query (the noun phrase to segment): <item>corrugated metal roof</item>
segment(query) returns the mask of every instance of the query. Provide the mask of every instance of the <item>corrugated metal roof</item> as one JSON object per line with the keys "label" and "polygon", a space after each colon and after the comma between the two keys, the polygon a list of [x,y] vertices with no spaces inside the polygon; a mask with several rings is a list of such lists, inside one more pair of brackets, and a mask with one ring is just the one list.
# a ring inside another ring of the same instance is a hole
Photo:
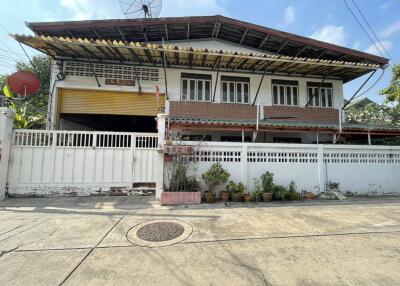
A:
{"label": "corrugated metal roof", "polygon": [[131,65],[133,61],[141,65],[164,66],[164,58],[168,67],[180,66],[210,69],[214,70],[218,66],[221,70],[236,71],[247,71],[264,73],[316,76],[325,76],[342,79],[346,81],[358,77],[381,67],[377,64],[342,61],[279,55],[266,53],[240,53],[231,51],[213,50],[154,44],[147,44],[136,42],[130,42],[102,40],[40,36],[12,35],[16,40],[51,56],[64,59],[109,62],[125,62]]}

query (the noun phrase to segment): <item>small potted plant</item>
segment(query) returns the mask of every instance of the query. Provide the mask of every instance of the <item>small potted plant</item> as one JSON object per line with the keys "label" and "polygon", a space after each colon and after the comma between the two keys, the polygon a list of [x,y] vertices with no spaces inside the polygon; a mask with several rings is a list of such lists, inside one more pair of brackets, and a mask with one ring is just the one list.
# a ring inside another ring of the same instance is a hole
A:
{"label": "small potted plant", "polygon": [[251,202],[251,196],[247,191],[243,196],[243,198],[246,203]]}
{"label": "small potted plant", "polygon": [[262,195],[264,202],[271,202],[273,195],[273,173],[267,172],[265,172],[261,177],[261,182],[263,194]]}
{"label": "small potted plant", "polygon": [[253,194],[253,197],[256,202],[260,202],[262,198],[262,187],[259,179],[254,179],[254,183],[255,187]]}
{"label": "small potted plant", "polygon": [[233,183],[235,184],[234,190],[231,195],[233,203],[234,202],[242,202],[243,200],[243,195],[245,190],[245,186],[241,183],[237,184]]}
{"label": "small potted plant", "polygon": [[226,170],[222,168],[222,165],[218,162],[219,163],[215,163],[211,166],[209,170],[202,174],[202,178],[205,182],[208,188],[206,192],[205,193],[205,199],[207,203],[211,203],[215,202],[215,189],[218,185],[223,184],[227,182],[230,175]]}
{"label": "small potted plant", "polygon": [[223,201],[224,202],[228,202],[230,197],[230,194],[234,192],[236,185],[233,181],[229,181],[226,186],[226,190],[220,192],[220,196]]}

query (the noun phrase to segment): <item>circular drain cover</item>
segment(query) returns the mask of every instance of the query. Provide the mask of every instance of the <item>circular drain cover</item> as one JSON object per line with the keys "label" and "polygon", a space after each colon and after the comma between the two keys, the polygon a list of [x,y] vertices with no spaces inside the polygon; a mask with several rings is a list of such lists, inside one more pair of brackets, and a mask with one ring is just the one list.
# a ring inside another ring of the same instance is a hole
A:
{"label": "circular drain cover", "polygon": [[184,231],[184,227],[178,223],[168,222],[155,222],[146,225],[137,230],[137,236],[142,239],[146,241],[156,242],[165,241],[171,240],[180,236]]}
{"label": "circular drain cover", "polygon": [[178,243],[184,240],[190,236],[192,232],[192,228],[190,224],[184,221],[180,220],[154,220],[141,223],[133,227],[127,232],[126,236],[129,241],[134,244],[147,247],[161,247],[170,245]]}

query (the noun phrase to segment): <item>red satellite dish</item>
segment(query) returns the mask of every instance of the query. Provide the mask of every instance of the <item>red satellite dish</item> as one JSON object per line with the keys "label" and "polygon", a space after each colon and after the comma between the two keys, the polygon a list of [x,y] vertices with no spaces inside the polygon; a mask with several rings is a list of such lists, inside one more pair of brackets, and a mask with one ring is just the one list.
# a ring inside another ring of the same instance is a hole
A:
{"label": "red satellite dish", "polygon": [[38,77],[34,74],[30,72],[22,71],[18,71],[8,77],[8,85],[12,91],[16,93],[20,96],[32,95],[38,91],[40,87],[40,81]]}

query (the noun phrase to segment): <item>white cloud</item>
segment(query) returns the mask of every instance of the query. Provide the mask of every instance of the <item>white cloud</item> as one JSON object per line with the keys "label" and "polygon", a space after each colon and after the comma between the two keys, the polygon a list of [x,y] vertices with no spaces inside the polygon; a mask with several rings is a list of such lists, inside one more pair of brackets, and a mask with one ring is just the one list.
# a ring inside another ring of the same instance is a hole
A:
{"label": "white cloud", "polygon": [[165,17],[182,16],[190,16],[213,15],[219,14],[223,15],[228,16],[226,9],[216,0],[164,0],[162,5],[161,16]]}
{"label": "white cloud", "polygon": [[345,45],[347,37],[347,35],[343,26],[327,25],[322,27],[318,30],[313,33],[310,37],[321,41],[328,42],[334,44],[341,45]]}
{"label": "white cloud", "polygon": [[289,6],[284,10],[285,24],[288,25],[289,25],[295,21],[296,17],[295,11],[293,7],[294,6]]}
{"label": "white cloud", "polygon": [[351,48],[356,50],[360,49],[361,44],[360,41],[356,41]]}
{"label": "white cloud", "polygon": [[381,56],[380,52],[378,51],[377,47],[385,54],[382,48],[382,45],[386,51],[388,51],[393,47],[393,43],[391,41],[387,40],[383,40],[383,41],[378,42],[374,42],[376,43],[371,45],[363,51],[365,51],[365,52],[376,55]]}
{"label": "white cloud", "polygon": [[65,8],[69,10],[70,13],[72,13],[72,19],[75,20],[101,19],[108,18],[108,14],[106,10],[100,8],[96,5],[96,1],[88,0],[60,0],[60,5]]}
{"label": "white cloud", "polygon": [[400,20],[397,20],[397,21],[393,23],[383,30],[382,35],[384,37],[388,37],[398,32],[400,32]]}
{"label": "white cloud", "polygon": [[389,3],[385,3],[383,4],[378,8],[381,10],[385,10],[391,6],[391,3],[387,2]]}

